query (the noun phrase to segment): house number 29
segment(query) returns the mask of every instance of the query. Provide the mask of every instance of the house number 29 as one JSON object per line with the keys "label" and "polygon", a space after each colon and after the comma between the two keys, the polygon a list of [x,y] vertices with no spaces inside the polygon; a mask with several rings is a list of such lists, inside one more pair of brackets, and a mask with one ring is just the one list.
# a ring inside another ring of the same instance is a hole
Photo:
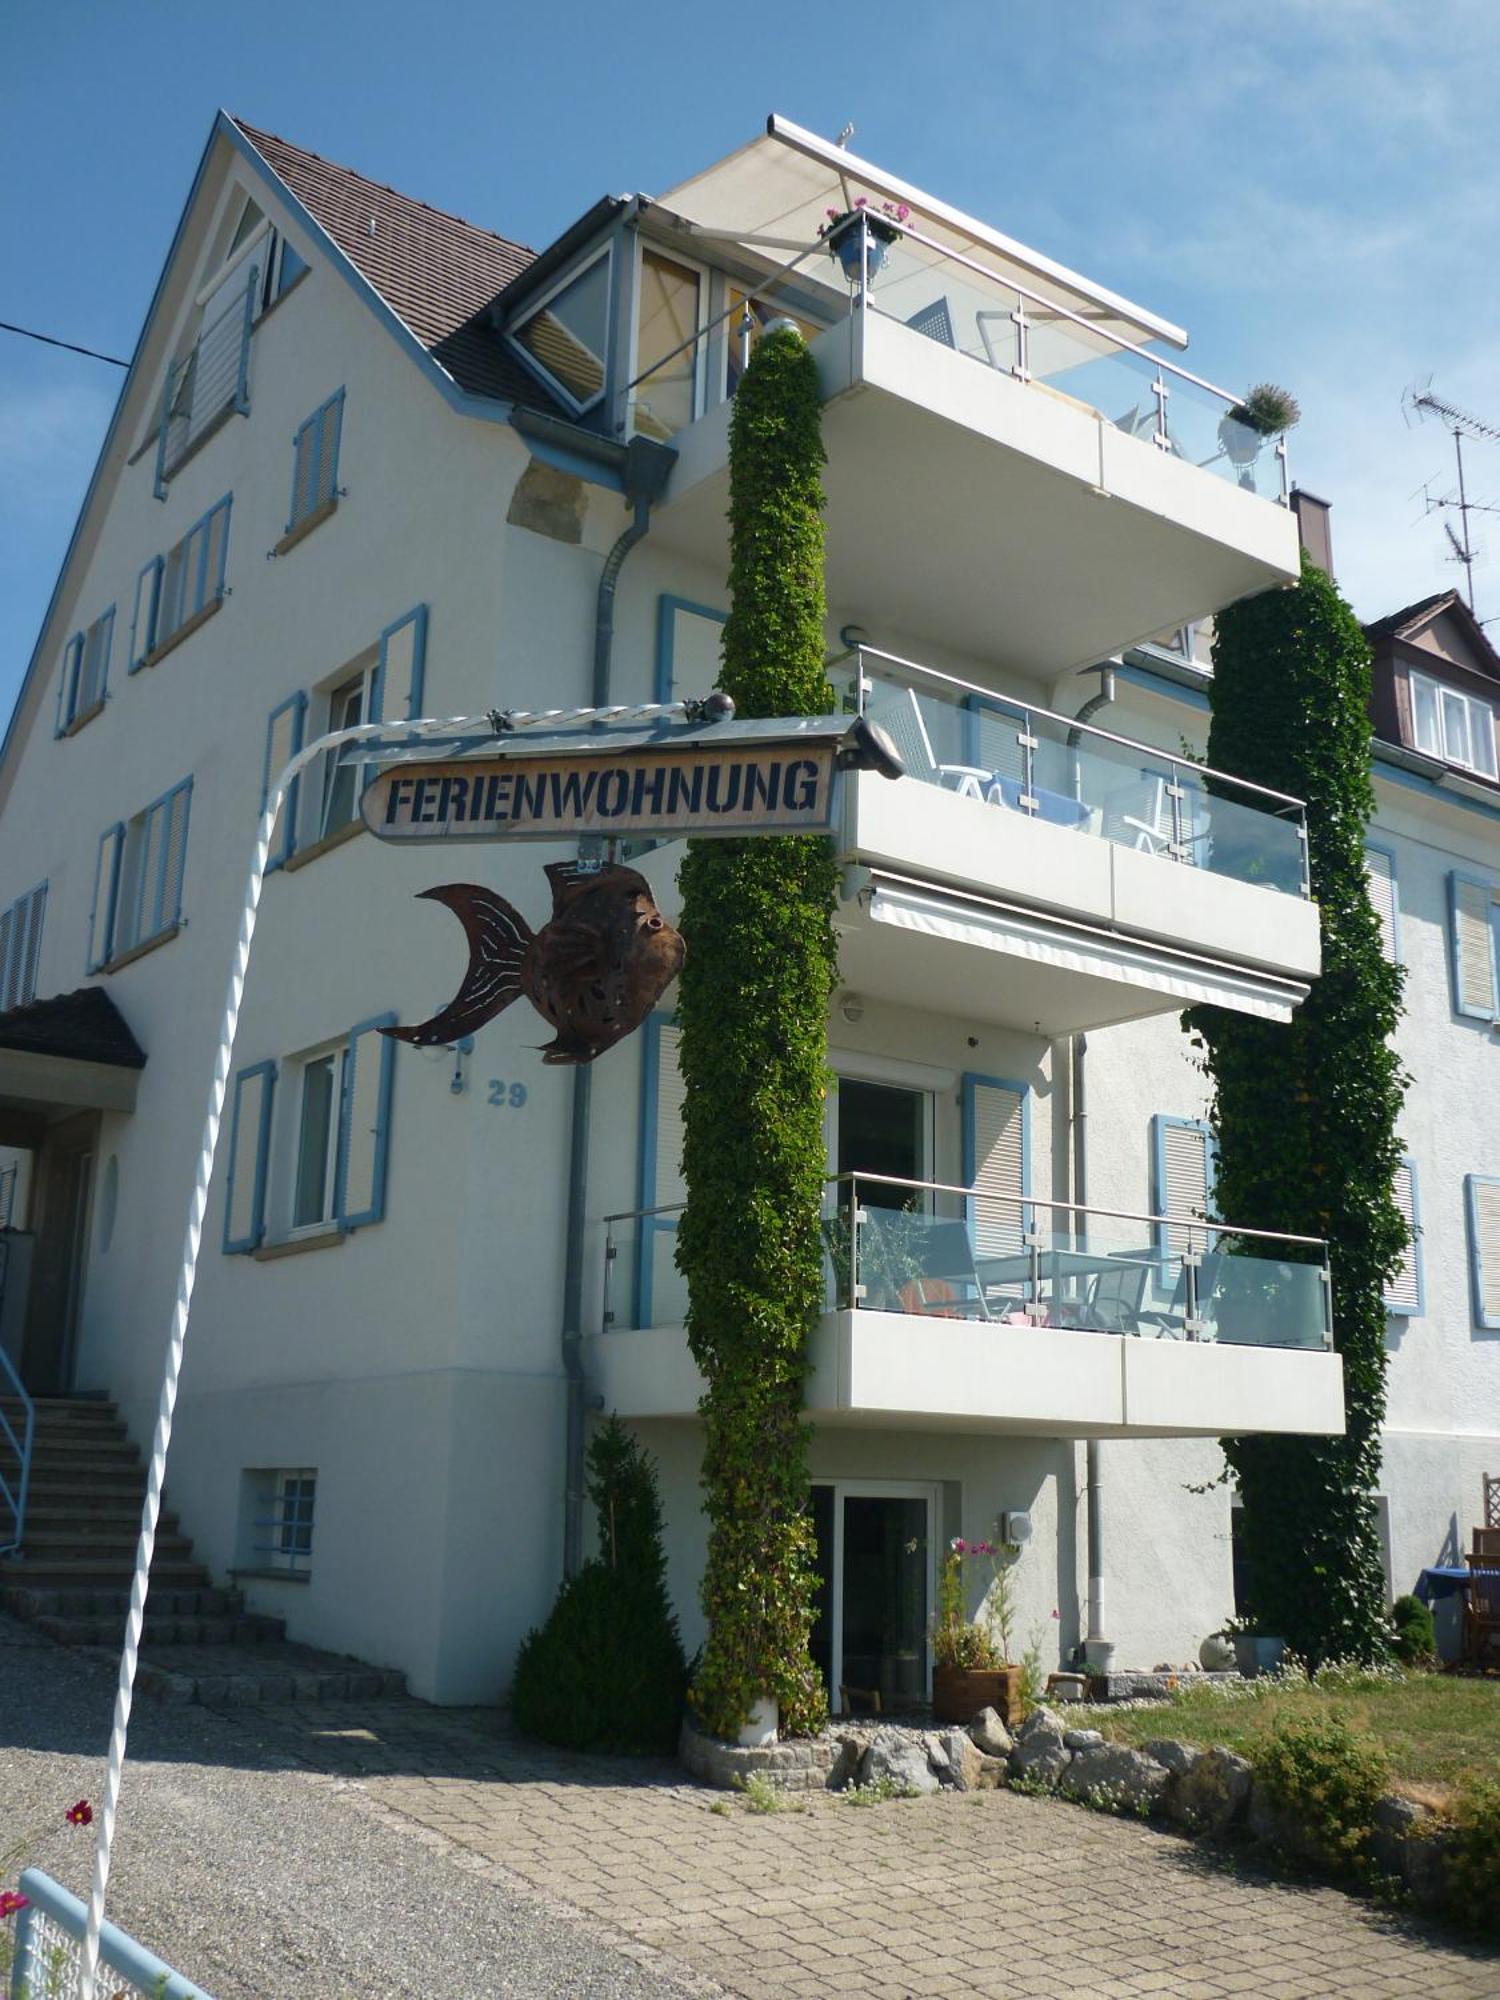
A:
{"label": "house number 29", "polygon": [[488,1103],[494,1108],[522,1108],[527,1100],[527,1087],[519,1082],[507,1084],[501,1079],[490,1079],[488,1085]]}

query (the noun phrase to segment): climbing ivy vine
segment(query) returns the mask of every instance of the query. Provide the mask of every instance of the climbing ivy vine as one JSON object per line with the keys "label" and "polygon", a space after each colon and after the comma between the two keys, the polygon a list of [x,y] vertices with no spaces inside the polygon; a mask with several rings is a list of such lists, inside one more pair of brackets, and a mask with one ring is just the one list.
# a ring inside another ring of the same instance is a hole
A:
{"label": "climbing ivy vine", "polygon": [[[836,965],[832,924],[836,879],[832,843],[821,838],[761,837],[691,842],[682,870],[682,928],[689,948],[679,990],[688,1202],[678,1232],[677,1259],[689,1282],[688,1340],[705,1380],[703,1485],[710,1532],[702,1599],[709,1631],[691,1699],[705,1729],[733,1737],[763,1694],[776,1697],[784,1730],[813,1731],[826,1717],[826,1693],[808,1652],[817,1577],[802,1412],[808,1345],[822,1305],[821,1214],[827,1009]],[[821,410],[814,363],[793,329],[764,336],[737,390],[730,437],[731,609],[724,633],[721,683],[742,716],[825,712]]]}
{"label": "climbing ivy vine", "polygon": [[1363,838],[1374,804],[1370,764],[1370,652],[1354,615],[1327,576],[1304,556],[1300,585],[1250,599],[1220,614],[1215,642],[1209,763],[1307,801],[1311,886],[1321,912],[1322,974],[1288,1026],[1204,1006],[1189,1011],[1184,1022],[1203,1042],[1219,1145],[1216,1208],[1247,1227],[1327,1237],[1332,1259],[1335,1344],[1343,1359],[1347,1430],[1342,1437],[1257,1436],[1225,1440],[1225,1452],[1241,1491],[1252,1626],[1277,1635],[1313,1666],[1332,1658],[1374,1659],[1385,1651],[1384,1580],[1374,1494],[1379,1474],[1386,1363],[1384,1290],[1400,1263],[1408,1232],[1392,1193],[1400,1152],[1396,1129],[1407,1081],[1389,1039],[1401,1012],[1401,972],[1385,959],[1366,880]]}

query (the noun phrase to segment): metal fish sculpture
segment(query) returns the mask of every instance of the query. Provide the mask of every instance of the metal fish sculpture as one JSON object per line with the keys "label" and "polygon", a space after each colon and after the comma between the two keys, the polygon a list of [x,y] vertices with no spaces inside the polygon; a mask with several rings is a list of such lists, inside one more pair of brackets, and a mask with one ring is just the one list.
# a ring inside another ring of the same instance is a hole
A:
{"label": "metal fish sculpture", "polygon": [[464,927],[471,960],[457,995],[443,1010],[419,1026],[386,1028],[382,1032],[421,1048],[451,1043],[475,1031],[524,994],[557,1034],[540,1052],[547,1064],[586,1064],[636,1030],[684,962],[685,942],[660,913],[646,879],[633,869],[612,865],[588,873],[564,861],[546,866],[554,902],[550,921],[536,934],[508,901],[483,886],[460,883],[440,885],[419,894],[449,906]]}

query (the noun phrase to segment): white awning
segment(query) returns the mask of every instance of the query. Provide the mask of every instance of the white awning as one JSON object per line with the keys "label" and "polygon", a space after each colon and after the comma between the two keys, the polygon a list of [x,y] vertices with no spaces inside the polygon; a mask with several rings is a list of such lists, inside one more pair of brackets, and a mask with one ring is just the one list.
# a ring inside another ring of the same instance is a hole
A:
{"label": "white awning", "polygon": [[1183,329],[869,162],[783,118],[771,116],[765,134],[659,196],[659,206],[708,234],[727,234],[775,263],[815,245],[829,210],[849,207],[858,197],[910,207],[914,224],[939,250],[908,244],[908,252],[927,262],[946,248],[980,260],[1001,284],[1009,277],[1097,326],[1102,334],[1139,343],[1156,339],[1182,349],[1188,342]]}
{"label": "white awning", "polygon": [[1271,1020],[1288,1021],[1308,990],[1306,986],[1050,919],[982,899],[928,892],[872,875],[867,912],[874,922],[1172,996],[1184,1004],[1214,1004]]}

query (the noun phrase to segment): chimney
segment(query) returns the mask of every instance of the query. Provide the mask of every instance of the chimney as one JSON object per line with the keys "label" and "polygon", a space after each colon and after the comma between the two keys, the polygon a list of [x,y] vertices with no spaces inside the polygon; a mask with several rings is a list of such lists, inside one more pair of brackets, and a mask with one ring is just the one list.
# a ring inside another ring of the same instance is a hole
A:
{"label": "chimney", "polygon": [[1313,562],[1332,578],[1334,574],[1330,525],[1331,503],[1317,497],[1294,485],[1291,494],[1291,506],[1297,518],[1301,545]]}

